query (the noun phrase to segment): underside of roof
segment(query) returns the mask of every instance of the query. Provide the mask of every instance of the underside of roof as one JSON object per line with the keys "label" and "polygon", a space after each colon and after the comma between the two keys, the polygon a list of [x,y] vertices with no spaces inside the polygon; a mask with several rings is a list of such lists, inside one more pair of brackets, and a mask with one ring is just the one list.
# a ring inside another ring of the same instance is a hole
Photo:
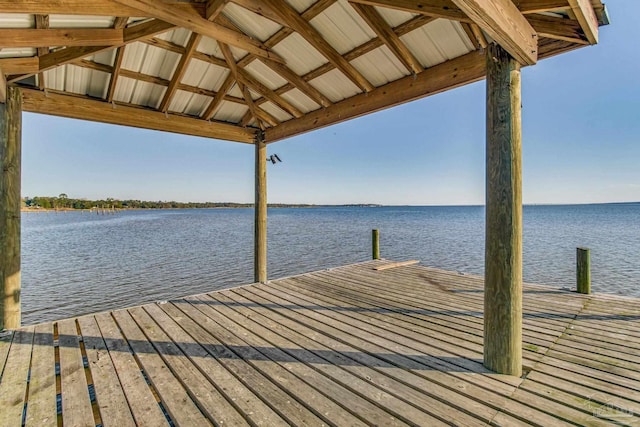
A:
{"label": "underside of roof", "polygon": [[0,70],[9,83],[21,86],[26,111],[251,143],[261,128],[268,143],[482,79],[485,74],[484,47],[495,40],[527,66],[537,60],[598,42],[598,26],[608,24],[607,12],[600,0],[248,0],[171,1],[153,0],[0,0]]}

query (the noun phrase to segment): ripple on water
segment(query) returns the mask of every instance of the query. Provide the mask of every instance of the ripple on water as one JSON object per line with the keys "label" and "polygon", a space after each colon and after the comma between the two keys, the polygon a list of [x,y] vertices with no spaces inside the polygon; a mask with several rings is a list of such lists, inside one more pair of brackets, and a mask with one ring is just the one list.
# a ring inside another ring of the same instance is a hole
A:
{"label": "ripple on water", "polygon": [[[25,324],[183,296],[251,282],[253,277],[253,211],[249,209],[204,209],[167,211],[125,211],[112,216],[76,212],[23,214],[22,242],[23,308]],[[371,228],[381,229],[381,256],[390,259],[420,259],[424,265],[482,275],[484,263],[484,207],[402,207],[362,208],[269,209],[269,276],[275,278],[362,261],[369,259]],[[524,211],[524,277],[527,281],[559,286],[575,286],[575,247],[591,247],[593,291],[640,296],[640,204],[618,205],[548,206],[525,206]]]}

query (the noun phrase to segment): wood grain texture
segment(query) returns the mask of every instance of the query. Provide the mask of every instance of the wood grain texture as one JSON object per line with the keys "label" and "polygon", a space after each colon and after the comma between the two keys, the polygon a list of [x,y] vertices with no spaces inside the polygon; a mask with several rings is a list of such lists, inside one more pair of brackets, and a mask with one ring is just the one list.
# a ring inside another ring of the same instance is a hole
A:
{"label": "wood grain texture", "polygon": [[589,294],[591,291],[591,275],[590,252],[589,248],[577,248],[576,255],[577,258],[576,265],[577,292],[584,294]]}
{"label": "wood grain texture", "polygon": [[19,88],[7,87],[7,98],[5,103],[0,103],[0,330],[19,328],[21,320],[21,232],[20,210],[21,204],[21,167],[22,107],[22,95]]}
{"label": "wood grain texture", "polygon": [[534,65],[537,61],[538,52],[536,32],[524,16],[518,9],[511,0],[451,0],[496,42],[506,50],[523,65]]}
{"label": "wood grain texture", "polygon": [[499,373],[517,376],[522,375],[522,204],[521,161],[521,105],[520,66],[505,49],[493,43],[488,46],[486,55],[487,71],[486,202],[485,272],[484,366]]}
{"label": "wood grain texture", "polygon": [[[274,426],[299,425],[471,426],[500,425],[514,426],[637,425],[640,419],[640,299],[600,294],[585,295],[547,286],[523,283],[523,362],[530,371],[525,378],[496,374],[483,366],[483,277],[416,265],[399,266],[393,261],[377,260],[234,288],[58,322],[63,375],[68,375],[69,364],[80,367],[77,328],[79,324],[103,424],[131,425],[130,412],[138,425],[193,425]],[[44,425],[29,414],[37,415],[41,372],[50,378],[55,374],[50,362],[56,347],[52,339],[53,323],[18,329],[13,337],[0,339],[0,366],[7,359],[0,381],[0,425],[17,426],[26,407],[26,427]],[[70,401],[83,399],[87,389],[63,386],[63,415]],[[89,410],[82,418],[75,414],[76,425],[96,423]],[[53,410],[50,379],[46,406],[50,414]],[[396,266],[376,272],[375,267]]]}
{"label": "wood grain texture", "polygon": [[267,279],[267,175],[266,144],[264,140],[263,132],[259,132],[256,136],[255,145],[255,189],[254,222],[254,282],[265,282]]}
{"label": "wood grain texture", "polygon": [[205,123],[199,119],[169,114],[167,115],[157,111],[120,105],[114,105],[84,98],[52,93],[46,94],[42,92],[23,88],[25,111],[86,120],[171,132],[246,143],[252,143],[254,138],[254,130],[228,124],[218,123]]}
{"label": "wood grain texture", "polygon": [[57,426],[56,386],[55,365],[55,352],[53,344],[53,325],[49,323],[35,326],[34,333],[34,339],[32,353],[31,368],[27,410],[25,424],[44,426]]}

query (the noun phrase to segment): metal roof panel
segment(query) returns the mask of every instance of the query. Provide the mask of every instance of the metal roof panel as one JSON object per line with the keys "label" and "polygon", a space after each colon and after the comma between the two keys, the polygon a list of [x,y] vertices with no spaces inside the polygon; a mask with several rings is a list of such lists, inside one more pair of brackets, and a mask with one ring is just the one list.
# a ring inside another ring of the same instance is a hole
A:
{"label": "metal roof panel", "polygon": [[288,91],[281,95],[284,99],[290,102],[297,108],[304,113],[305,113],[319,109],[321,106],[314,101],[297,88]]}
{"label": "metal roof panel", "polygon": [[338,70],[334,69],[310,81],[309,83],[319,90],[333,102],[337,102],[344,99],[355,95],[361,92],[359,88]]}
{"label": "metal roof panel", "polygon": [[214,116],[215,121],[216,120],[235,123],[239,122],[248,110],[248,106],[239,104],[233,102],[223,101],[220,106],[220,107]]}
{"label": "metal roof panel", "polygon": [[349,3],[344,0],[340,0],[328,8],[321,14],[310,21],[311,25],[319,31],[323,38],[341,54],[345,53],[375,37],[376,35],[353,8]]}
{"label": "metal roof panel", "polygon": [[304,75],[329,61],[323,56],[301,36],[297,33],[293,33],[271,49],[282,57],[286,62],[287,66],[292,70],[299,75]]}
{"label": "metal roof panel", "polygon": [[228,2],[222,13],[241,30],[251,37],[252,37],[261,41],[265,41],[279,30],[282,26],[231,2]]}
{"label": "metal roof panel", "polygon": [[364,77],[375,86],[377,87],[411,74],[389,49],[387,46],[383,46],[355,59],[351,62],[356,69],[361,72]]}
{"label": "metal roof panel", "polygon": [[251,62],[245,69],[248,72],[254,77],[270,89],[274,90],[288,83],[286,80],[276,73],[270,68],[259,60],[256,60]]}

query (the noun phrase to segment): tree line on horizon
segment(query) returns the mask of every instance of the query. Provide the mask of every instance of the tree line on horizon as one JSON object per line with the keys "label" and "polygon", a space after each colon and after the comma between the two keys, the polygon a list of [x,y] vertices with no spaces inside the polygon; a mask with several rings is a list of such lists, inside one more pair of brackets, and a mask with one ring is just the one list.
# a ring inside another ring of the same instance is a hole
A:
{"label": "tree line on horizon", "polygon": [[[124,200],[109,198],[98,200],[81,199],[69,198],[64,192],[58,196],[45,196],[23,197],[23,207],[34,209],[77,209],[79,210],[97,208],[134,209],[175,209],[210,208],[251,208],[255,205],[251,203],[221,202],[192,202],[158,201]],[[312,207],[321,205],[303,204],[269,204],[270,207]],[[348,205],[351,206],[366,206],[364,205]]]}

